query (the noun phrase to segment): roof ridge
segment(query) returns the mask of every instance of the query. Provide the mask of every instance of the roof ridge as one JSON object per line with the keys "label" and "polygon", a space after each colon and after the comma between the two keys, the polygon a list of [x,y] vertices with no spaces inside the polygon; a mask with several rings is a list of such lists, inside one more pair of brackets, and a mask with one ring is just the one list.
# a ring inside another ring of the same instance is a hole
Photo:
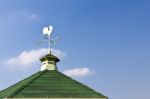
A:
{"label": "roof ridge", "polygon": [[[34,78],[32,79],[28,82],[16,89],[13,93],[6,97],[9,98],[14,96],[26,87],[30,84],[34,82],[32,81],[34,81],[46,72],[47,71],[43,71],[40,73],[39,71],[40,74]],[[26,80],[25,78],[24,80]]]}
{"label": "roof ridge", "polygon": [[75,80],[68,76],[58,71],[60,73],[64,76],[71,80],[72,80],[77,83],[85,87],[86,88],[87,88],[93,91],[98,94],[108,98],[108,97],[98,92],[91,88],[86,85],[83,84],[76,80]]}
{"label": "roof ridge", "polygon": [[[31,76],[24,79],[20,81],[19,81],[13,85],[11,85],[5,89],[1,90],[0,93],[5,91],[11,87],[12,87],[18,84],[18,83],[22,83],[24,81],[28,79],[32,76],[35,76],[36,74],[36,73],[32,75]],[[37,71],[37,73],[38,73],[38,72]]]}

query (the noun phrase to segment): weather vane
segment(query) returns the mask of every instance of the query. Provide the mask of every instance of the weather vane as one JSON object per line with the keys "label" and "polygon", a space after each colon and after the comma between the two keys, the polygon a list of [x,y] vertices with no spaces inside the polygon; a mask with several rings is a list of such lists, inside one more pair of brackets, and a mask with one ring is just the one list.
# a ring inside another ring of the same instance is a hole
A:
{"label": "weather vane", "polygon": [[[51,34],[53,30],[53,28],[50,24],[50,26],[46,27],[43,28],[43,32],[44,40],[48,41],[48,54],[51,54],[51,47],[54,46],[55,46],[56,42],[57,42],[61,39],[58,37],[54,38],[56,39],[51,39]],[[41,40],[36,43],[40,44],[43,43],[43,40]]]}
{"label": "weather vane", "polygon": [[53,27],[51,26],[47,27],[44,27],[43,30],[43,35],[46,35],[48,38],[48,54],[51,54],[51,34],[53,30]]}

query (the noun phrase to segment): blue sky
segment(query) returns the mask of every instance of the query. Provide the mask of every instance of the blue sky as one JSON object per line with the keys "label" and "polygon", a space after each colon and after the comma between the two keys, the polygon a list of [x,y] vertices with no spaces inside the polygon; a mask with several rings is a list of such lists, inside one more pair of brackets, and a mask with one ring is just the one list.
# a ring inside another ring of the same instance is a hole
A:
{"label": "blue sky", "polygon": [[50,24],[54,26],[53,37],[58,36],[62,38],[54,48],[56,50],[61,52],[59,53],[65,53],[64,57],[58,65],[59,70],[62,71],[74,68],[86,68],[95,73],[90,73],[89,75],[73,77],[78,80],[109,97],[112,99],[150,99],[149,91],[150,93],[150,77],[149,79],[150,71],[150,27],[150,1],[146,0],[31,0],[23,0],[25,1],[15,0],[11,1],[5,0],[0,0],[0,46],[1,44],[0,53],[1,68],[0,71],[0,90],[1,90],[30,75],[40,70],[41,63],[34,63],[29,65],[26,69],[22,69],[23,65],[11,66],[11,64],[6,64],[11,58],[17,59],[23,52],[30,53],[41,49],[47,47],[47,44],[38,45],[36,42],[41,39],[42,35],[42,28]]}

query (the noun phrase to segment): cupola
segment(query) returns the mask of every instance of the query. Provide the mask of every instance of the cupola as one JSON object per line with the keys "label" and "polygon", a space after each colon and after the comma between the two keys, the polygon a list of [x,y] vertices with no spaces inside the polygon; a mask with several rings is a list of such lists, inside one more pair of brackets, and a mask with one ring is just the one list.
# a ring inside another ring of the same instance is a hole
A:
{"label": "cupola", "polygon": [[40,60],[42,63],[41,71],[46,70],[57,70],[57,62],[61,61],[55,56],[51,54],[48,54],[40,58]]}

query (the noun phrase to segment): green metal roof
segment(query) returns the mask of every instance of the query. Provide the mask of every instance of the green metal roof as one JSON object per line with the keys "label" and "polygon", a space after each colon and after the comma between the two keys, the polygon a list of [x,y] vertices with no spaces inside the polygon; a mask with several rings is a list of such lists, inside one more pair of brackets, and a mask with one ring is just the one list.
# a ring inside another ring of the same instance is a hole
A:
{"label": "green metal roof", "polygon": [[56,70],[51,71],[45,70],[46,71],[41,71],[21,81],[14,85],[9,87],[6,89],[1,91],[0,94],[0,99],[7,98],[102,98],[107,99],[107,97],[101,94],[86,86],[80,83],[65,75]]}

